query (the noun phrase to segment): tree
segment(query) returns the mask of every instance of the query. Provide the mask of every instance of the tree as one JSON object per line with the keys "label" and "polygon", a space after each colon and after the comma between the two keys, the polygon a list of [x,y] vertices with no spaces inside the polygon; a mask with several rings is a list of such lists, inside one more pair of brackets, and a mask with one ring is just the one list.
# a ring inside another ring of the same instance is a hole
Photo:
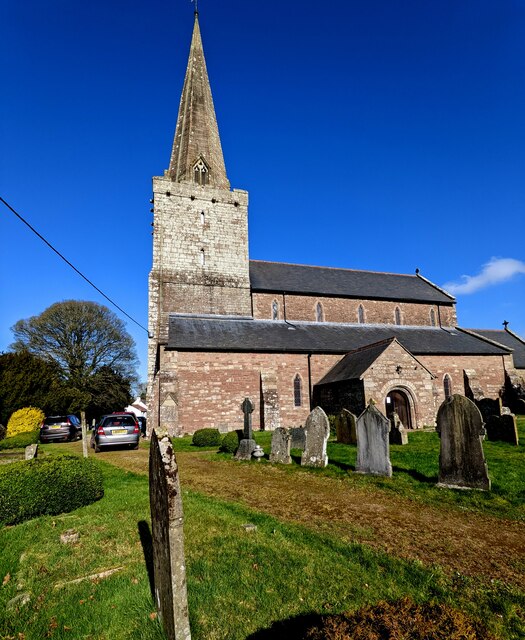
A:
{"label": "tree", "polygon": [[54,410],[56,392],[60,385],[60,377],[55,364],[51,364],[25,351],[18,353],[6,353],[0,355],[0,423],[6,424],[12,413],[25,406],[38,406],[46,413]]}
{"label": "tree", "polygon": [[120,383],[125,380],[129,386],[136,381],[135,369],[137,362],[134,341],[125,329],[124,323],[105,306],[93,302],[70,300],[53,304],[40,314],[25,320],[19,320],[12,329],[16,340],[11,347],[17,352],[26,351],[56,366],[64,383],[63,402],[69,397],[69,407],[79,405],[77,410],[84,409],[91,404],[92,396],[93,377],[100,372],[109,369],[119,378]]}

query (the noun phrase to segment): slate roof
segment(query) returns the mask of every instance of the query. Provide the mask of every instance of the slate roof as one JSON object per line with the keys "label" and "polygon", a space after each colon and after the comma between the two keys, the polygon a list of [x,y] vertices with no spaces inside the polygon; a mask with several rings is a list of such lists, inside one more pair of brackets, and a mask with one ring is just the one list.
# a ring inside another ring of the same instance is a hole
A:
{"label": "slate roof", "polygon": [[375,361],[393,342],[394,338],[382,341],[351,352],[346,355],[338,362],[334,366],[317,384],[319,385],[328,384],[344,380],[359,379],[365,372]]}
{"label": "slate roof", "polygon": [[505,330],[471,329],[471,331],[483,337],[496,342],[512,349],[514,364],[516,368],[525,369],[525,341],[512,332]]}
{"label": "slate roof", "polygon": [[510,352],[504,346],[500,347],[461,330],[426,326],[416,327],[412,326],[357,324],[318,323],[257,320],[246,318],[178,315],[170,314],[168,348],[177,350],[243,352],[334,353],[344,354],[379,341],[394,337],[413,354],[501,355]]}
{"label": "slate roof", "polygon": [[396,274],[291,264],[250,260],[250,280],[252,291],[298,293],[323,296],[405,301],[450,304],[455,302],[454,298],[425,279],[416,275]]}

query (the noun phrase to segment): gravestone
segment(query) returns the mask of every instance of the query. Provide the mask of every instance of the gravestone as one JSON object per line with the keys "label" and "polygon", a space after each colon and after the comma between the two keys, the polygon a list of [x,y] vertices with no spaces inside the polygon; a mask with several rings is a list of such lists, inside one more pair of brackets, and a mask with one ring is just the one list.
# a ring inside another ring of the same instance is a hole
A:
{"label": "gravestone", "polygon": [[243,436],[239,443],[237,451],[235,455],[235,459],[240,460],[251,460],[251,458],[256,446],[256,442],[253,438],[252,429],[252,414],[255,407],[249,398],[245,398],[241,406],[244,416],[244,423]]}
{"label": "gravestone", "polygon": [[327,449],[327,442],[330,434],[330,430],[328,418],[322,408],[317,407],[309,414],[304,427],[306,438],[305,447],[301,459],[301,466],[324,467],[328,464]]}
{"label": "gravestone", "polygon": [[483,398],[475,402],[476,406],[480,410],[483,420],[486,424],[489,418],[493,416],[500,416],[502,412],[502,402],[500,398],[495,399],[487,398]]}
{"label": "gravestone", "polygon": [[29,460],[33,459],[37,457],[38,449],[38,444],[34,443],[36,444],[32,444],[25,447],[25,460]]}
{"label": "gravestone", "polygon": [[390,422],[376,407],[373,403],[370,403],[357,420],[357,452],[356,471],[361,473],[392,477],[392,467],[389,455],[389,442]]}
{"label": "gravestone", "polygon": [[345,444],[356,444],[357,440],[356,431],[356,416],[346,409],[343,408],[341,412],[336,417],[335,421],[337,442]]}
{"label": "gravestone", "polygon": [[396,412],[393,412],[390,417],[390,423],[389,444],[397,444],[404,445],[408,444],[408,433],[401,421],[401,420]]}
{"label": "gravestone", "polygon": [[291,438],[291,449],[297,449],[304,450],[306,442],[306,434],[304,429],[301,425],[301,427],[293,427],[289,430]]}
{"label": "gravestone", "polygon": [[187,599],[186,575],[184,546],[182,501],[178,471],[178,467],[170,438],[166,436],[159,440],[154,429],[151,435],[151,442],[149,460],[149,484],[153,553],[155,596],[158,612],[168,640],[191,640]]}
{"label": "gravestone", "polygon": [[464,396],[455,394],[444,401],[438,411],[436,429],[440,437],[439,477],[438,486],[452,488],[490,490],[490,480],[481,442],[485,436],[485,432],[481,413],[474,403]]}
{"label": "gravestone", "polygon": [[485,426],[488,440],[493,441],[503,441],[517,446],[519,445],[519,441],[516,418],[514,414],[509,413],[505,413],[500,416],[490,416],[486,421]]}
{"label": "gravestone", "polygon": [[291,436],[288,430],[279,426],[273,431],[271,446],[270,462],[284,464],[290,464],[292,460],[290,455],[291,443]]}

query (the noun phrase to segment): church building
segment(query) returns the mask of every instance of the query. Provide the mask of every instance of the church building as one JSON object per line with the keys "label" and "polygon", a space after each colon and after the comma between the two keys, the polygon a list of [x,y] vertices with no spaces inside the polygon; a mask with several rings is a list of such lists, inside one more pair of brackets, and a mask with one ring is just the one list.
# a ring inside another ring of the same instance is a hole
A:
{"label": "church building", "polygon": [[446,396],[453,393],[498,398],[508,376],[518,376],[512,354],[516,348],[523,353],[525,345],[508,331],[475,332],[457,327],[456,299],[417,272],[413,275],[387,273],[250,260],[248,253],[248,192],[229,185],[206,67],[197,13],[169,165],[163,176],[153,178],[153,260],[149,283],[148,425],[177,436],[210,426],[225,431],[242,428],[241,402],[248,396],[254,404],[253,428],[270,429],[303,425],[312,407],[319,405],[332,414],[345,407],[358,415],[371,399],[387,415],[396,410],[407,429],[434,425],[437,409]]}

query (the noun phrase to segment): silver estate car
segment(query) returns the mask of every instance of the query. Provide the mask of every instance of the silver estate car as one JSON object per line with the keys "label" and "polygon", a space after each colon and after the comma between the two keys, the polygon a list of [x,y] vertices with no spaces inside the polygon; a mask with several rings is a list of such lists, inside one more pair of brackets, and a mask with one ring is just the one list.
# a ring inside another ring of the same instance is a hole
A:
{"label": "silver estate car", "polygon": [[94,429],[91,439],[91,445],[98,454],[103,447],[114,446],[126,446],[135,449],[139,449],[140,431],[139,424],[134,414],[126,412],[117,412],[105,416]]}
{"label": "silver estate car", "polygon": [[82,438],[81,423],[77,416],[73,415],[60,415],[58,416],[49,416],[45,418],[40,427],[40,441],[43,443],[78,440]]}

